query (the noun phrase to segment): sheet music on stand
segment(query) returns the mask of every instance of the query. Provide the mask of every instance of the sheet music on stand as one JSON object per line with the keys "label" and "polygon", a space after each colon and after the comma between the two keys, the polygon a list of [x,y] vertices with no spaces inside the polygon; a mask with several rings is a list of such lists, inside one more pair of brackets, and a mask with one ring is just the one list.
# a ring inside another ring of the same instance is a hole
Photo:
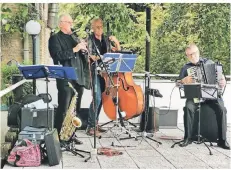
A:
{"label": "sheet music on stand", "polygon": [[111,72],[132,72],[135,66],[136,61],[137,57],[137,55],[135,54],[130,54],[114,53],[108,53],[104,54],[104,56],[105,60],[107,58],[114,58],[115,60],[115,62],[114,62],[110,64],[109,63],[110,71]]}
{"label": "sheet music on stand", "polygon": [[51,66],[43,65],[19,65],[18,67],[21,72],[25,78],[26,79],[35,79],[48,77],[51,78],[55,78],[66,79],[77,80],[77,76],[75,72],[74,68],[70,67],[65,67],[57,65],[49,65]]}
{"label": "sheet music on stand", "polygon": [[[200,96],[201,99],[207,99],[214,100],[218,98],[218,87],[215,85],[205,84],[195,83],[193,84],[186,84],[182,85],[179,87],[180,95],[181,98],[190,98],[192,99],[196,98],[195,95],[194,93],[193,95],[193,92],[199,90],[201,91]],[[187,97],[186,96],[187,93]]]}

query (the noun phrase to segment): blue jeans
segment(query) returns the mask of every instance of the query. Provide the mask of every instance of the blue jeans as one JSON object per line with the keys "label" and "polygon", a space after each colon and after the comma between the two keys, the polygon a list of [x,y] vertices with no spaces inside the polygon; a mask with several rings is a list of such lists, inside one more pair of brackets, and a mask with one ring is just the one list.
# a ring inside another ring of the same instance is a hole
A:
{"label": "blue jeans", "polygon": [[[95,77],[93,72],[92,77],[92,83],[94,87],[92,88],[94,89],[93,92],[93,99],[90,105],[89,111],[88,122],[88,128],[90,128],[94,127],[94,122],[96,119],[97,122],[99,118],[99,114],[102,107],[101,87],[101,83],[100,82],[101,76],[99,75],[97,75],[97,78],[95,82]],[[93,103],[95,103],[94,106],[93,108]],[[96,94],[95,91],[94,90],[96,89]],[[96,109],[94,108],[95,106],[96,108]],[[96,114],[95,112],[96,110]],[[95,118],[94,117],[95,114]],[[96,95],[96,98],[95,96]]]}

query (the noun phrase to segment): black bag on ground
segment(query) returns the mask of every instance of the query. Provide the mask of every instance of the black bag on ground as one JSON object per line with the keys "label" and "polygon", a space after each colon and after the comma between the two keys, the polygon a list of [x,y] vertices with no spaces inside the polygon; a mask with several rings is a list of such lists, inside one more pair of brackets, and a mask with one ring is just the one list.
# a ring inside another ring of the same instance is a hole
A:
{"label": "black bag on ground", "polygon": [[60,162],[61,157],[62,155],[60,147],[60,143],[59,141],[57,129],[52,129],[54,130],[49,131],[48,130],[46,134],[45,135],[45,148],[48,159],[48,162],[50,166],[58,165]]}
{"label": "black bag on ground", "polygon": [[28,94],[22,98],[20,102],[16,102],[10,106],[9,105],[7,120],[7,126],[12,127],[19,128],[19,127],[21,123],[21,108],[26,104],[28,104],[37,101],[41,99],[46,103],[48,101],[50,102],[52,100],[50,94],[48,94],[48,98],[46,94],[40,94],[36,96],[37,95],[32,94]]}

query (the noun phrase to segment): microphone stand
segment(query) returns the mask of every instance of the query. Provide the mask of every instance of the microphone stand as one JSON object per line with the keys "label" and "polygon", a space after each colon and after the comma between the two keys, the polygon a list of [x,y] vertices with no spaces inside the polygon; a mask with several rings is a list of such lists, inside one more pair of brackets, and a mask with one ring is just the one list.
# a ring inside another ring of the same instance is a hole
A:
{"label": "microphone stand", "polygon": [[[93,100],[94,116],[94,148],[90,156],[91,157],[89,157],[84,161],[86,162],[91,159],[92,159],[93,155],[97,156],[96,141],[96,115],[98,111],[98,107],[96,106],[97,100],[97,72],[98,62],[97,60],[93,63],[95,63],[94,74],[94,78],[93,95]],[[96,56],[97,56],[100,58],[98,59],[102,61],[103,68],[105,69],[106,73],[109,78],[110,82],[112,85],[113,88],[115,86],[107,68],[105,63],[102,60],[102,58],[98,49],[93,38],[93,34],[92,37],[89,33],[89,36],[93,44],[93,45],[96,50]],[[100,136],[99,138],[101,138]]]}

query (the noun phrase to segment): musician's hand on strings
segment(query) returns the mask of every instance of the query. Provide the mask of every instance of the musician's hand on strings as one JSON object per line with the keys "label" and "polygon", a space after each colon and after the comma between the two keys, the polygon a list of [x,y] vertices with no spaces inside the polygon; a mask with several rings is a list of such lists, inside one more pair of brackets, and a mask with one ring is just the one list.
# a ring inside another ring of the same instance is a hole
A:
{"label": "musician's hand on strings", "polygon": [[194,78],[193,80],[192,76],[188,76],[184,78],[180,81],[184,84],[189,84],[194,83]]}
{"label": "musician's hand on strings", "polygon": [[117,48],[116,47],[112,47],[111,49],[113,52],[117,51]]}
{"label": "musician's hand on strings", "polygon": [[109,40],[115,43],[118,43],[119,42],[115,36],[111,36],[110,35]]}

